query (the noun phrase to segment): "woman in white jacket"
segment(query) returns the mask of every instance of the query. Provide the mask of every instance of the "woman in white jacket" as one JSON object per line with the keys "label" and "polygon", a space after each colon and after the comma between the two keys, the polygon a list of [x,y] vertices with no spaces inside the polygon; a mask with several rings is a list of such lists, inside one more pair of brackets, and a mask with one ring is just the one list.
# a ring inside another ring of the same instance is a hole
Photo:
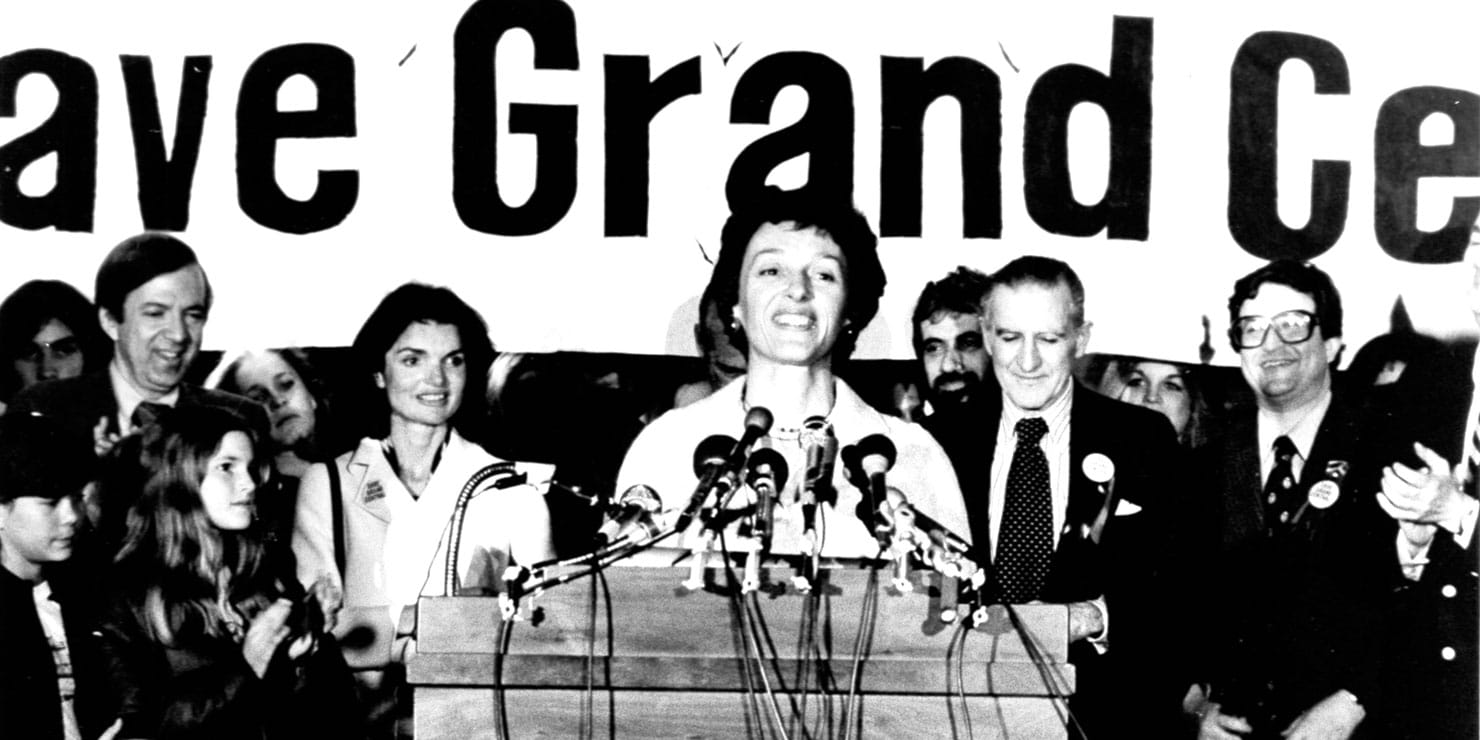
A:
{"label": "woman in white jacket", "polygon": [[[323,580],[340,588],[344,610],[338,626],[350,665],[361,668],[393,667],[400,658],[414,618],[410,618],[419,595],[445,596],[444,573],[455,503],[462,488],[483,468],[501,462],[474,442],[486,420],[482,396],[493,351],[482,317],[449,290],[410,282],[389,294],[364,323],[352,346],[354,362],[375,384],[372,403],[383,404],[383,413],[367,415],[386,423],[329,465],[316,464],[303,476],[296,508],[293,541],[299,579],[308,586]],[[550,470],[546,467],[521,465],[516,475],[491,476],[469,502],[459,542],[459,592],[496,592],[504,567],[511,561],[531,563],[553,556],[549,516],[543,497]],[[392,706],[394,678],[369,669],[359,675],[381,710]]]}

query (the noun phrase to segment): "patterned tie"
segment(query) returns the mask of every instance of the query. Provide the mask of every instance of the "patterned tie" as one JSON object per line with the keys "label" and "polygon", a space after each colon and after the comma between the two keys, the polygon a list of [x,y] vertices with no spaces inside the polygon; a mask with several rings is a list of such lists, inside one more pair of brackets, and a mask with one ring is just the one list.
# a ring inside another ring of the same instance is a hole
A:
{"label": "patterned tie", "polygon": [[156,402],[142,401],[136,407],[132,413],[130,419],[131,431],[137,432],[148,426],[157,423],[158,419],[172,410],[170,406]]}
{"label": "patterned tie", "polygon": [[1053,518],[1048,463],[1038,441],[1048,432],[1046,422],[1040,417],[1020,419],[1016,426],[1017,444],[1009,471],[997,552],[996,569],[1004,603],[1025,603],[1037,599],[1048,572],[1053,546]]}
{"label": "patterned tie", "polygon": [[1288,436],[1281,435],[1274,441],[1275,463],[1264,486],[1264,495],[1267,529],[1271,533],[1284,528],[1278,525],[1288,524],[1300,502],[1294,492],[1293,458],[1297,451],[1295,446]]}

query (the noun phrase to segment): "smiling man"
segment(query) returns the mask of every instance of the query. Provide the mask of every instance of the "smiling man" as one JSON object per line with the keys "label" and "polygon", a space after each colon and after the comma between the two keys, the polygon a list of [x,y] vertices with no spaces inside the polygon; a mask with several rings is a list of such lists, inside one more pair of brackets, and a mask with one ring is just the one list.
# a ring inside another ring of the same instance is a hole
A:
{"label": "smiling man", "polygon": [[965,402],[978,392],[996,392],[994,384],[982,385],[988,379],[987,368],[989,361],[984,344],[981,323],[982,300],[990,284],[987,275],[959,265],[954,271],[939,280],[928,283],[920,294],[912,317],[914,350],[924,373],[931,412],[936,408]]}
{"label": "smiling man", "polygon": [[1378,622],[1362,583],[1379,581],[1380,565],[1365,571],[1361,555],[1376,512],[1370,448],[1358,408],[1333,389],[1333,367],[1342,348],[1342,309],[1339,295],[1329,276],[1311,264],[1277,260],[1236,281],[1229,303],[1229,337],[1256,404],[1229,416],[1221,436],[1205,447],[1207,458],[1196,468],[1212,476],[1205,485],[1212,529],[1199,538],[1212,544],[1211,564],[1201,581],[1216,587],[1202,613],[1213,616],[1203,637],[1212,637],[1211,661],[1197,669],[1200,682],[1189,690],[1187,708],[1200,716],[1202,737],[1225,738],[1284,733],[1287,737],[1348,737],[1365,717],[1364,701],[1371,701],[1378,660],[1371,650],[1378,642],[1370,627]]}
{"label": "smiling man", "polygon": [[192,249],[181,240],[168,234],[149,232],[125,239],[108,253],[98,271],[94,293],[100,325],[113,342],[113,357],[105,370],[83,376],[39,384],[18,395],[6,413],[50,416],[66,430],[91,437],[95,455],[109,450],[120,435],[130,432],[149,415],[135,413],[146,402],[154,408],[184,404],[215,404],[237,411],[265,429],[265,411],[245,398],[184,383],[184,377],[199,350],[212,302],[210,284]]}
{"label": "smiling man", "polygon": [[1049,602],[1067,605],[1070,617],[1070,660],[1076,665],[1078,685],[1070,706],[1085,734],[1092,737],[1161,737],[1175,717],[1177,687],[1169,680],[1162,651],[1160,564],[1176,561],[1162,512],[1182,464],[1170,424],[1161,414],[1110,399],[1077,385],[1072,373],[1074,361],[1084,353],[1092,328],[1085,319],[1083,285],[1067,263],[1031,255],[1012,261],[992,276],[982,306],[985,346],[1000,392],[975,394],[967,403],[941,409],[925,421],[952,459],[964,493],[978,562],[990,563],[989,598],[1006,603]]}

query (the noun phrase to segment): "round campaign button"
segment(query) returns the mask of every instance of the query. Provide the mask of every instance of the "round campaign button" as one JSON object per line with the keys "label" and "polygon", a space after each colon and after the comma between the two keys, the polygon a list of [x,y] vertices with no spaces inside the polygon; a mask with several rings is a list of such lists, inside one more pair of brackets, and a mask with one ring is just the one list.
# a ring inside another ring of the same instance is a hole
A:
{"label": "round campaign button", "polygon": [[1308,493],[1308,500],[1311,505],[1319,509],[1326,509],[1333,505],[1339,497],[1340,491],[1338,484],[1329,480],[1322,480],[1312,485]]}
{"label": "round campaign button", "polygon": [[1108,483],[1115,475],[1115,466],[1109,457],[1101,453],[1096,452],[1088,455],[1083,459],[1082,470],[1086,477],[1094,483]]}

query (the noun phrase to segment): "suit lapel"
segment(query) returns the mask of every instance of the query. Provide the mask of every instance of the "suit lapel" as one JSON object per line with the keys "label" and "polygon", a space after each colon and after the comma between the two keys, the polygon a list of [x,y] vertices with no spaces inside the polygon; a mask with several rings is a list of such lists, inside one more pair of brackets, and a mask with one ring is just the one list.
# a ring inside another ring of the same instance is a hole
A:
{"label": "suit lapel", "polygon": [[347,492],[352,505],[388,526],[393,516],[387,497],[393,487],[403,486],[378,448],[379,442],[365,438],[349,462],[345,485],[354,489]]}

